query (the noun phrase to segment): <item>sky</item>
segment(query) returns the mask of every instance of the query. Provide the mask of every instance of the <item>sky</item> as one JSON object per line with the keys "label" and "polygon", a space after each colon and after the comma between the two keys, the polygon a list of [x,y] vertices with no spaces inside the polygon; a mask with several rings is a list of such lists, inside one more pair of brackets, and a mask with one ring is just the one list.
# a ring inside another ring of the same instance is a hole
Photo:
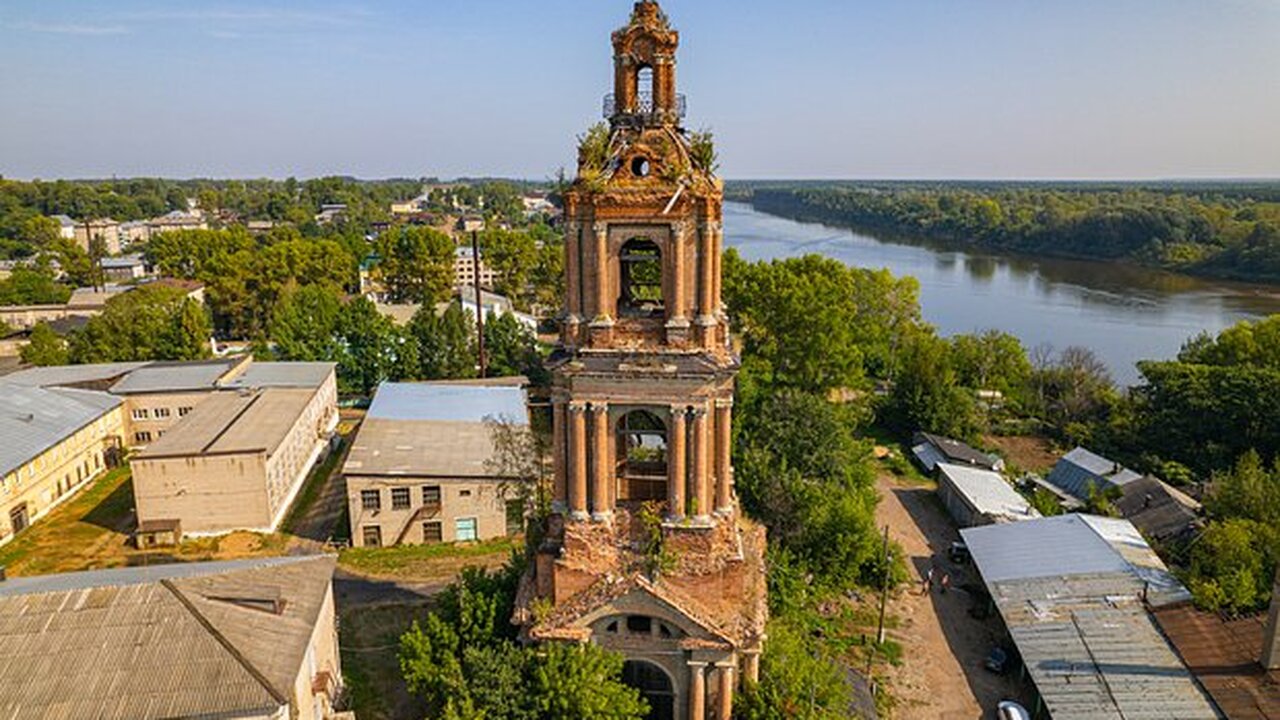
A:
{"label": "sky", "polygon": [[[612,78],[609,33],[627,20],[630,0],[371,0],[364,2],[256,0],[0,0],[0,174],[13,178],[98,177],[306,177],[337,174],[368,178],[488,176],[547,178],[575,160],[575,137],[597,120]],[[919,178],[1068,179],[1280,177],[1280,0],[667,0],[664,7],[681,34],[677,83],[689,102],[688,127],[715,131],[724,175],[730,178]]]}

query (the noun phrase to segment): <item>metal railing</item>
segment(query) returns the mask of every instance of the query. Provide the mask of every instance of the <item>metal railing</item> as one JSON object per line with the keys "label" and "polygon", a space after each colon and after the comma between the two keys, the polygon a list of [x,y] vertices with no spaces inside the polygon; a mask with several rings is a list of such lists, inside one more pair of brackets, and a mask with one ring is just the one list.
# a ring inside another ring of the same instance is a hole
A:
{"label": "metal railing", "polygon": [[[659,115],[661,109],[656,107],[652,91],[642,91],[637,94],[636,105],[633,111],[625,114],[644,117],[655,117]],[[615,94],[611,93],[604,96],[603,103],[603,117],[609,120],[622,112],[617,106]],[[682,119],[686,116],[687,102],[684,94],[676,94],[675,113],[677,118]]]}

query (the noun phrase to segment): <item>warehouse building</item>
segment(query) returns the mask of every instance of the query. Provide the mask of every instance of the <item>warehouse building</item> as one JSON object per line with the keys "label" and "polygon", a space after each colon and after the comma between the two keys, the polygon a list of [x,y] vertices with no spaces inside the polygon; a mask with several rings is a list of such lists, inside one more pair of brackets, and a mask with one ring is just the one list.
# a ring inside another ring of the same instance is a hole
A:
{"label": "warehouse building", "polygon": [[960,527],[968,527],[1024,520],[1041,516],[999,473],[971,466],[955,465],[941,462],[936,464],[937,472],[937,493],[951,516]]}
{"label": "warehouse building", "polygon": [[346,478],[353,545],[375,546],[493,539],[522,529],[524,509],[516,479],[495,466],[494,422],[506,424],[517,432],[528,430],[528,417],[523,389],[517,385],[472,385],[449,383],[385,383],[380,386],[350,450],[343,471]]}

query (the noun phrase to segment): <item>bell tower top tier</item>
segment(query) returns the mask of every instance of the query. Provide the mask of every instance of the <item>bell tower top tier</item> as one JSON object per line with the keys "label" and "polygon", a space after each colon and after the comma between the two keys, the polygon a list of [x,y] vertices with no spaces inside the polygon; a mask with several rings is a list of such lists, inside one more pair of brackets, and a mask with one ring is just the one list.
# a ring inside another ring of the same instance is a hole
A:
{"label": "bell tower top tier", "polygon": [[614,93],[605,97],[605,116],[615,128],[620,125],[643,126],[678,125],[684,116],[685,108],[684,96],[676,94],[675,70],[679,33],[671,28],[667,18],[656,2],[643,1],[636,3],[629,24],[614,32],[612,37],[615,69]]}
{"label": "bell tower top tier", "polygon": [[726,318],[721,305],[721,274],[723,185],[715,175],[716,157],[710,133],[689,133],[681,126],[685,99],[676,93],[675,66],[679,37],[656,2],[637,2],[627,24],[612,34],[615,91],[605,98],[605,119],[579,138],[577,177],[564,193],[566,294],[562,341],[568,352],[615,352],[702,353],[719,365],[730,364]]}

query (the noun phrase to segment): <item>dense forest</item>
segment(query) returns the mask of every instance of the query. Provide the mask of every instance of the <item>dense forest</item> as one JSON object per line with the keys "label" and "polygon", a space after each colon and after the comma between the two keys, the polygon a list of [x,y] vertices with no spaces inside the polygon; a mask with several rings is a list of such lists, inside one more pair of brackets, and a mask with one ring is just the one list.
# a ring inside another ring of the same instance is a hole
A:
{"label": "dense forest", "polygon": [[1146,184],[850,182],[846,183],[738,183],[730,188],[730,198],[750,201],[757,210],[804,221],[815,221],[843,225],[875,235],[925,238],[962,246],[970,245],[1000,251],[1135,263],[1201,275],[1264,282],[1280,282],[1280,183],[1190,183]]}

